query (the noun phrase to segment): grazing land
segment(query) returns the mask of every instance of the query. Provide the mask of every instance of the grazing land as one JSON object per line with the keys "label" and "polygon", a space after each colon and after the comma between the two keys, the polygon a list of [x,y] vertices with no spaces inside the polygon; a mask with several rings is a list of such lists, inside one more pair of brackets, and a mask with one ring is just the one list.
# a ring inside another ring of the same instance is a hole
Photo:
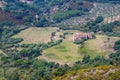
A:
{"label": "grazing land", "polygon": [[34,43],[45,42],[46,43],[50,41],[51,33],[57,30],[58,29],[54,27],[40,28],[32,27],[30,28],[29,28],[25,30],[21,31],[21,32],[14,36],[12,37],[15,38],[23,38],[24,41],[21,43],[27,43],[25,44],[30,43]]}
{"label": "grazing land", "polygon": [[[110,53],[115,53],[115,51],[113,49],[114,43],[120,38],[116,37],[109,37],[105,35],[96,35],[96,39],[90,39],[86,41],[85,42],[83,45],[78,45],[73,43],[72,40],[71,41],[74,32],[80,32],[77,30],[64,30],[56,31],[59,29],[54,27],[41,28],[37,28],[33,27],[22,31],[18,34],[12,37],[17,38],[22,38],[25,40],[21,43],[27,43],[25,44],[32,43],[37,43],[42,42],[46,43],[50,41],[51,36],[52,32],[56,32],[56,35],[59,36],[65,34],[63,33],[67,33],[67,35],[65,35],[65,39],[63,39],[63,42],[57,45],[47,49],[43,51],[42,56],[37,57],[40,59],[42,59],[52,62],[50,61],[56,62],[62,64],[66,64],[64,63],[70,64],[76,62],[74,61],[82,60],[82,59],[84,55],[88,55],[92,58],[95,58],[97,56],[105,56],[107,58]],[[58,38],[59,40],[59,37]]]}
{"label": "grazing land", "polygon": [[111,53],[114,53],[115,52],[113,48],[115,41],[116,41],[120,38],[116,37],[110,37],[103,35],[96,35],[96,39],[93,39],[86,41],[84,45],[80,48],[79,52],[82,53],[87,54],[85,55],[90,55],[92,59],[93,58],[96,56],[106,56]]}
{"label": "grazing land", "polygon": [[77,45],[70,41],[66,40],[65,39],[62,43],[55,46],[47,49],[43,51],[42,56],[39,56],[39,59],[44,59],[48,61],[53,61],[57,62],[61,64],[67,63],[70,64],[76,61],[81,60],[82,60],[82,59],[84,55],[88,55],[92,57],[90,58],[95,58],[97,56],[106,56],[104,57],[108,58],[108,56],[110,53],[114,53],[115,51],[114,52],[113,48],[115,41],[119,39],[118,37],[110,37],[103,35],[96,35],[96,39],[91,39],[87,41],[82,45]]}
{"label": "grazing land", "polygon": [[78,60],[81,60],[82,59],[82,55],[78,54],[78,47],[79,49],[78,45],[75,44],[71,42],[64,42],[62,43],[57,45],[53,47],[47,49],[43,51],[43,55],[38,58],[42,59],[46,59],[48,61],[54,61],[62,64],[67,63],[72,63]]}

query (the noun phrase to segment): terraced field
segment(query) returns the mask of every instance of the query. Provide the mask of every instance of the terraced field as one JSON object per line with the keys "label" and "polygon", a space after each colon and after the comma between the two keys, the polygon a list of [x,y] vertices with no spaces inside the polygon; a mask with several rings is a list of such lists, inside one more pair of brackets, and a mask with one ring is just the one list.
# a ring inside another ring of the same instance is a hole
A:
{"label": "terraced field", "polygon": [[104,23],[108,23],[113,22],[117,20],[120,20],[120,5],[118,4],[103,3],[94,3],[94,7],[90,10],[89,14],[80,16],[78,17],[73,17],[64,21],[62,21],[62,22],[57,24],[58,26],[62,25],[69,26],[73,26],[86,24],[88,21],[93,20],[96,18],[98,17],[96,16],[102,16],[106,19],[104,19]]}

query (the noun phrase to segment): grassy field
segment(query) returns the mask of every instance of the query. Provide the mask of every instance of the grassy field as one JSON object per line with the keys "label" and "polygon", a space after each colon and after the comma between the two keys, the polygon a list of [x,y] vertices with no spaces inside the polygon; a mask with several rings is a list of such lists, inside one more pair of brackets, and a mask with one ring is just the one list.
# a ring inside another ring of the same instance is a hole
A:
{"label": "grassy field", "polygon": [[21,31],[21,32],[14,36],[12,37],[15,38],[22,38],[25,40],[21,43],[32,43],[45,42],[45,43],[50,41],[51,33],[57,30],[58,29],[54,27],[40,28],[33,27],[29,28],[25,30]]}
{"label": "grassy field", "polygon": [[48,61],[54,61],[62,64],[67,63],[69,64],[70,63],[74,62],[78,60],[81,60],[82,58],[83,57],[79,54],[78,53],[78,47],[79,49],[78,45],[75,44],[71,42],[64,42],[60,44],[53,47],[47,49],[43,51],[43,55],[38,58],[42,59],[46,59]]}
{"label": "grassy field", "polygon": [[109,37],[109,41],[108,38],[108,37],[104,35],[96,35],[96,39],[91,39],[85,42],[86,43],[82,46],[77,45],[70,41],[65,41],[60,44],[53,47],[47,49],[43,51],[43,55],[38,57],[40,58],[38,59],[44,59],[48,61],[52,61],[57,62],[61,64],[68,63],[70,64],[78,60],[81,60],[82,59],[84,55],[90,55],[92,59],[93,58],[97,56],[105,56],[107,59],[108,55],[109,54],[114,52],[116,52],[112,49],[115,42],[115,41],[119,39],[118,37]]}
{"label": "grassy field", "polygon": [[94,57],[99,55],[100,56],[106,56],[111,53],[114,53],[115,51],[113,49],[114,44],[116,40],[120,39],[120,38],[116,37],[110,37],[103,35],[96,35],[96,39],[93,39],[86,41],[84,45],[82,45],[84,46],[79,49],[79,52],[84,54],[89,55],[92,57],[90,58],[94,58]]}
{"label": "grassy field", "polygon": [[[63,31],[57,32],[58,36],[64,33],[68,33],[68,35],[66,35],[66,37],[63,41],[62,43],[47,49],[43,51],[43,55],[38,57],[40,59],[44,59],[48,61],[50,61],[57,62],[61,64],[66,64],[64,63],[70,64],[76,61],[81,60],[82,60],[83,56],[86,55],[90,55],[92,59],[93,58],[97,56],[103,56],[108,57],[108,54],[116,52],[112,49],[114,44],[116,40],[120,39],[120,38],[116,37],[110,37],[103,35],[96,35],[96,39],[91,39],[85,42],[83,46],[80,46],[75,44],[70,40],[72,37],[72,33],[77,32],[79,31],[73,30],[67,30]],[[48,28],[37,28],[33,27],[22,31],[18,34],[12,37],[17,38],[22,38],[25,40],[21,43],[33,43],[44,42],[48,42],[50,41],[51,33],[57,31],[57,28],[50,27]]]}

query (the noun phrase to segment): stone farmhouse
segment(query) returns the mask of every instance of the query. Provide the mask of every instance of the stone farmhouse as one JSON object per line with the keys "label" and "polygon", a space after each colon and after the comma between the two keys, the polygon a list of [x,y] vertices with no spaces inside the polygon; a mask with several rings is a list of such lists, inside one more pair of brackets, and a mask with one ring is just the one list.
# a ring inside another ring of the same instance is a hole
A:
{"label": "stone farmhouse", "polygon": [[77,33],[73,33],[73,38],[72,39],[74,43],[76,40],[81,40],[83,38],[88,39],[92,39],[94,34],[93,32],[89,33],[81,32],[75,32]]}

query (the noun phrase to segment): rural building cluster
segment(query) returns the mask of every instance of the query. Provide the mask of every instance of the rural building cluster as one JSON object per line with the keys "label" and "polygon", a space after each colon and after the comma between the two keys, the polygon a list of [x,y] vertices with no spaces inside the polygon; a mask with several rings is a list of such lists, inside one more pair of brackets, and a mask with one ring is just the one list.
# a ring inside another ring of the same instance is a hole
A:
{"label": "rural building cluster", "polygon": [[76,40],[82,40],[83,38],[88,39],[92,39],[94,34],[93,32],[89,33],[81,32],[75,32],[77,33],[73,33],[73,39],[72,37],[74,43]]}

